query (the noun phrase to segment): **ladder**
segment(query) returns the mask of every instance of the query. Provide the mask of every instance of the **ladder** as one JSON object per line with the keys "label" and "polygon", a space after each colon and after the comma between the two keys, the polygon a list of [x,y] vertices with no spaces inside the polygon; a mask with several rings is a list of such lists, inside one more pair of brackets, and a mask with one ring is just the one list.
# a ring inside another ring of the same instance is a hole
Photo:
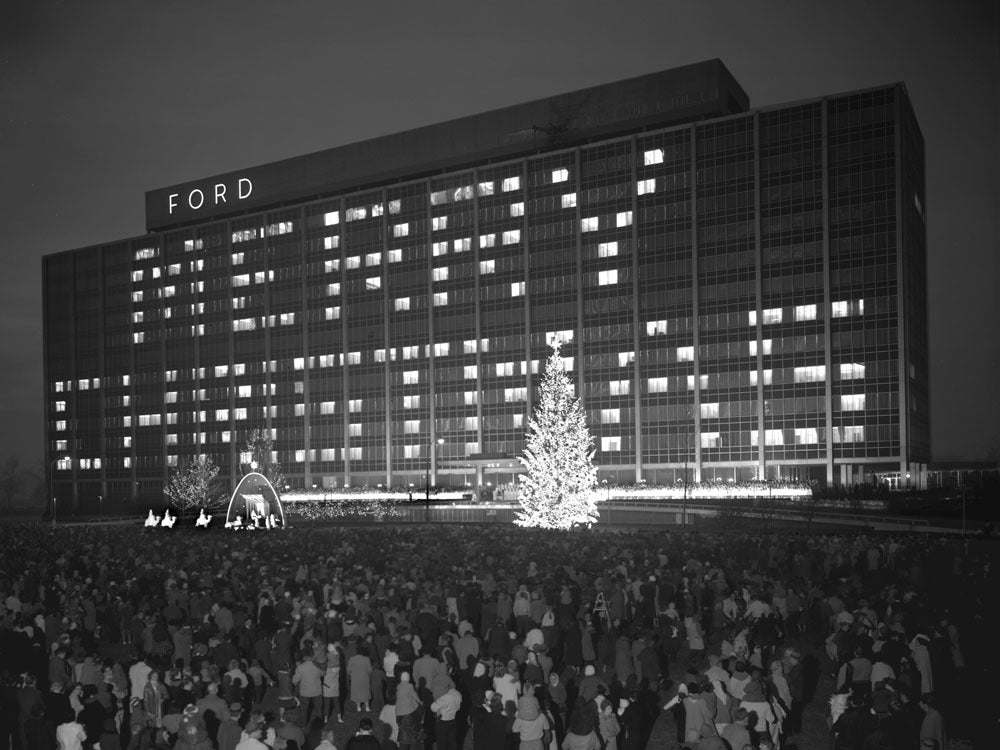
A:
{"label": "ladder", "polygon": [[598,591],[592,613],[602,617],[606,628],[610,630],[611,624],[603,591]]}

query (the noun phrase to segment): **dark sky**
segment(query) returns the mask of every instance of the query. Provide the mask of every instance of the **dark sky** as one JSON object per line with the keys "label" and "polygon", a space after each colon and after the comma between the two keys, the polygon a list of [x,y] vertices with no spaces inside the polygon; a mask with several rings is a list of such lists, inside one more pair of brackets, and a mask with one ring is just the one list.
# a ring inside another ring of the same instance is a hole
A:
{"label": "dark sky", "polygon": [[906,82],[926,141],[932,422],[934,459],[979,459],[1000,442],[1000,149],[998,20],[995,0],[909,0],[905,2],[716,2],[533,0],[362,3],[258,0],[6,0],[0,3],[0,203],[4,265],[0,280],[0,459],[14,452],[28,467],[41,465],[43,412],[40,259],[44,254],[144,234],[144,191],[515,103],[716,57],[723,59],[756,107],[899,81]]}

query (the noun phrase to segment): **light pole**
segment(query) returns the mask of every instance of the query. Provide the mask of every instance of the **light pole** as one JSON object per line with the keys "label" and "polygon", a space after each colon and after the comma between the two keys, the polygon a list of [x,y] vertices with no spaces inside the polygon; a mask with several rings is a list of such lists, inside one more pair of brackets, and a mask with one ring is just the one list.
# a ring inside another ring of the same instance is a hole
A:
{"label": "light pole", "polygon": [[435,444],[439,446],[445,443],[444,438],[440,438],[428,444],[428,451],[426,464],[425,481],[425,503],[426,519],[429,523],[430,512],[429,508],[430,494],[430,478],[432,455],[434,451]]}
{"label": "light pole", "polygon": [[49,485],[50,495],[52,499],[52,524],[56,524],[57,506],[57,501],[54,489],[56,464],[65,458],[69,458],[70,457],[64,454],[60,454],[53,458],[49,463]]}

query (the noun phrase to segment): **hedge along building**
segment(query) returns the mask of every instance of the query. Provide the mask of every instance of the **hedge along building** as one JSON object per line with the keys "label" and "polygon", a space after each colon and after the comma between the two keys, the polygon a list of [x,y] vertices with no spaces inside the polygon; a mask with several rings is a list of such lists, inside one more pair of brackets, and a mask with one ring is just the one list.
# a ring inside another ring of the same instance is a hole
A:
{"label": "hedge along building", "polygon": [[852,483],[881,472],[923,483],[929,450],[923,141],[903,83],[756,109],[720,61],[715,60],[539,100],[146,193],[148,235],[50,255],[44,259],[46,449],[54,497],[64,504],[159,493],[171,467],[194,455],[209,454],[236,483],[242,442],[255,426],[270,430],[290,486],[503,484],[515,471],[549,339],[559,335],[596,439],[600,478],[611,482],[793,478]]}

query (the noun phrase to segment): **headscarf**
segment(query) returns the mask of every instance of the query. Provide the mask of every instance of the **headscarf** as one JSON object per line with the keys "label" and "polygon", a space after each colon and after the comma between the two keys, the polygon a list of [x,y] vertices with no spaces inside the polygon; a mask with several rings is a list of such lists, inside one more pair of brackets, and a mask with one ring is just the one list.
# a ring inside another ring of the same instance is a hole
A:
{"label": "headscarf", "polygon": [[413,713],[421,706],[421,702],[411,682],[409,673],[403,672],[400,676],[400,681],[396,691],[396,705],[395,712],[397,717],[404,716]]}

